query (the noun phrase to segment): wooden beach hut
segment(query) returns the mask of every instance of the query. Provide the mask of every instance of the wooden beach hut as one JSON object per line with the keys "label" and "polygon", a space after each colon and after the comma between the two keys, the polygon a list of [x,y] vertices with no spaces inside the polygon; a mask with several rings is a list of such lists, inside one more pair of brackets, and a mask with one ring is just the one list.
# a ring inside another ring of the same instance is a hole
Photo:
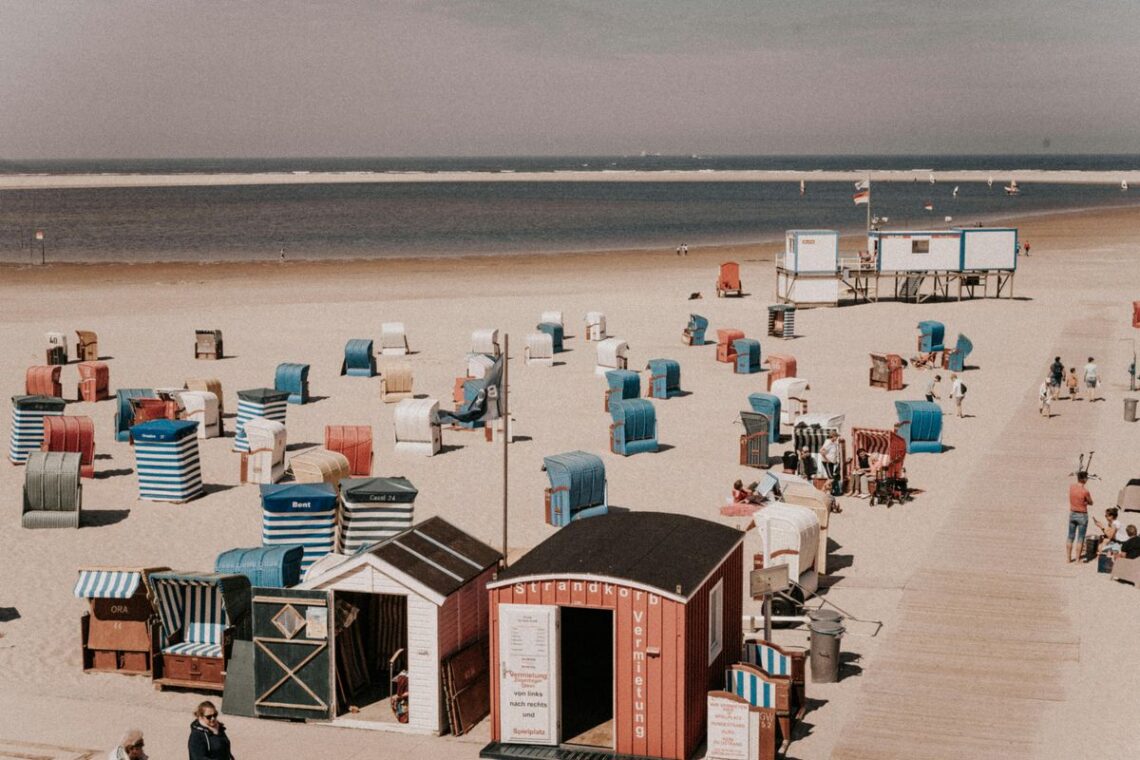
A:
{"label": "wooden beach hut", "polygon": [[106,363],[98,361],[86,361],[78,364],[77,368],[80,378],[77,388],[77,396],[81,401],[94,402],[110,398],[109,385],[109,367]]}
{"label": "wooden beach hut", "polygon": [[734,344],[736,340],[746,337],[742,330],[730,328],[716,330],[717,338],[717,349],[716,360],[719,362],[730,363],[734,363],[736,359],[736,353]]}
{"label": "wooden beach hut", "polygon": [[680,386],[681,368],[677,360],[657,358],[648,360],[647,369],[649,371],[647,396],[658,399],[666,399],[682,394]]}
{"label": "wooden beach hut", "polygon": [[[426,734],[463,733],[487,713],[488,663],[486,652],[488,617],[486,585],[499,565],[501,554],[436,516],[351,556],[331,557],[314,567],[299,587],[270,594],[259,590],[254,602],[255,712],[258,716],[332,720],[335,725]],[[288,604],[297,614],[297,628],[284,637],[277,621]],[[333,608],[347,613],[335,627],[330,619]],[[284,664],[303,661],[304,665],[290,671]],[[311,621],[327,621],[318,630]]]}
{"label": "wooden beach hut", "polygon": [[733,350],[736,356],[734,370],[735,374],[752,374],[760,372],[761,362],[761,343],[756,339],[740,338],[733,341]]}
{"label": "wooden beach hut", "polygon": [[441,428],[438,409],[439,405],[435,399],[405,399],[399,402],[394,411],[395,435],[395,452],[400,453],[410,453],[429,456],[439,453],[442,447]]}
{"label": "wooden beach hut", "polygon": [[309,381],[310,365],[303,363],[283,363],[278,365],[275,372],[274,389],[278,391],[283,391],[287,393],[287,403],[302,405],[309,402]]}
{"label": "wooden beach hut", "polygon": [[628,369],[629,363],[629,346],[626,341],[613,337],[609,337],[597,343],[597,364],[595,370],[595,375],[604,376],[608,371],[618,369]]}
{"label": "wooden beach hut", "polygon": [[620,370],[611,370],[605,373],[607,387],[604,393],[604,411],[609,411],[612,401],[617,400],[635,399],[640,397],[641,379],[640,374],[632,370],[624,369]]}
{"label": "wooden beach hut", "polygon": [[562,527],[577,519],[597,516],[608,513],[608,500],[605,464],[599,456],[582,451],[573,451],[544,457],[543,466],[551,485],[544,491],[546,524]]}
{"label": "wooden beach hut", "polygon": [[705,344],[705,335],[708,325],[708,319],[698,314],[690,314],[688,323],[682,334],[683,344],[700,346]]}
{"label": "wooden beach hut", "polygon": [[259,388],[238,391],[238,405],[233,450],[237,452],[250,452],[250,444],[247,438],[246,424],[256,418],[261,418],[278,422],[284,426],[286,422],[288,392],[265,388]]}
{"label": "wooden beach hut", "polygon": [[45,334],[46,341],[45,364],[50,365],[66,365],[69,360],[67,339],[65,334],[61,332],[53,331]]}
{"label": "wooden beach hut", "polygon": [[249,548],[236,548],[220,552],[215,561],[214,572],[220,574],[238,574],[246,576],[253,587],[277,588],[288,588],[299,583],[302,576],[302,565],[305,547],[299,544],[273,544],[275,545]]}
{"label": "wooden beach hut", "polygon": [[937,403],[922,401],[896,401],[895,406],[899,423],[896,430],[906,443],[907,453],[941,453],[943,449],[941,441],[942,427],[942,409]]}
{"label": "wooden beach hut", "polygon": [[76,359],[81,362],[91,361],[95,361],[99,359],[98,341],[97,335],[94,331],[84,330],[77,330],[76,353]]}
{"label": "wooden beach hut", "polygon": [[94,478],[94,456],[95,452],[94,431],[94,424],[90,417],[82,416],[59,415],[44,417],[44,438],[41,447],[43,451],[75,452],[81,455],[81,477]]}
{"label": "wooden beach hut", "polygon": [[385,355],[405,355],[409,353],[409,347],[404,322],[387,322],[381,324],[381,343],[380,354]]}
{"label": "wooden beach hut", "polygon": [[554,353],[559,353],[563,351],[564,335],[564,328],[562,324],[558,322],[541,322],[535,327],[539,332],[549,335],[552,341],[552,348]]}
{"label": "wooden beach hut", "polygon": [[414,398],[413,385],[413,373],[412,366],[404,361],[385,365],[381,377],[381,400],[385,403],[396,403],[402,400]]}
{"label": "wooden beach hut", "polygon": [[262,505],[262,545],[300,545],[305,547],[300,569],[302,574],[317,560],[334,551],[336,541],[338,497],[336,487],[328,483],[288,483],[284,484],[262,484],[260,490]]}
{"label": "wooden beach hut", "polygon": [[743,533],[720,524],[683,515],[648,512],[610,513],[570,523],[503,571],[490,584],[490,659],[497,676],[491,680],[491,741],[480,754],[487,758],[514,758],[564,746],[588,756],[621,756],[688,760],[705,737],[706,693],[723,685],[725,668],[740,659],[742,634]]}
{"label": "wooden beach hut", "polygon": [[606,316],[603,312],[597,311],[591,311],[586,313],[584,318],[585,326],[585,339],[588,341],[600,341],[607,338]]}
{"label": "wooden beach hut", "polygon": [[223,436],[224,432],[219,399],[215,393],[206,391],[183,391],[178,393],[178,398],[183,407],[182,418],[198,422],[197,436],[200,440]]}
{"label": "wooden beach hut", "polygon": [[371,545],[392,537],[412,527],[415,500],[419,492],[405,477],[347,478],[341,482],[341,517],[338,551],[345,554],[353,554]]}
{"label": "wooden beach hut", "polygon": [[149,574],[170,570],[166,567],[144,568],[98,567],[80,567],[73,595],[88,601],[88,611],[81,617],[81,657],[83,672],[109,672],[134,675],[151,675],[159,626],[149,581]]}
{"label": "wooden beach hut", "polygon": [[473,331],[471,339],[471,353],[485,355],[496,359],[501,353],[501,348],[499,330],[494,328],[483,328]]}
{"label": "wooden beach hut", "polygon": [[130,429],[135,423],[135,408],[131,400],[138,399],[156,399],[158,394],[151,388],[121,388],[116,391],[117,410],[115,416],[115,440],[121,442],[130,442]]}
{"label": "wooden beach hut", "polygon": [[195,359],[218,360],[224,358],[224,347],[222,330],[216,329],[210,330],[195,330]]}
{"label": "wooden beach hut", "polygon": [[12,407],[9,446],[9,460],[15,464],[23,464],[31,453],[41,449],[44,435],[44,417],[63,415],[66,403],[62,398],[36,395],[12,396]]}
{"label": "wooden beach hut", "polygon": [[48,452],[36,451],[29,455],[26,462],[21,523],[22,528],[79,528],[81,523],[82,487],[80,480],[81,455],[73,452]]}
{"label": "wooden beach hut", "polygon": [[547,333],[540,332],[528,334],[527,341],[524,351],[524,361],[528,365],[554,366],[554,346],[553,337]]}
{"label": "wooden beach hut", "polygon": [[636,399],[622,400],[612,399],[610,405],[611,422],[610,429],[610,452],[627,456],[642,453],[658,451],[656,415],[654,405],[646,399]]}
{"label": "wooden beach hut", "polygon": [[58,365],[31,366],[26,370],[25,383],[25,395],[33,395],[57,397],[62,397],[62,385],[60,381],[62,367]]}
{"label": "wooden beach hut", "polygon": [[185,381],[184,386],[185,390],[210,392],[214,394],[217,398],[219,414],[224,416],[225,412],[225,406],[221,380],[214,378],[190,378]]}
{"label": "wooden beach hut", "polygon": [[345,347],[344,358],[340,372],[340,375],[370,377],[376,375],[376,361],[373,349],[373,341],[369,339],[349,339]]}
{"label": "wooden beach hut", "polygon": [[721,264],[719,270],[718,276],[715,289],[718,297],[723,297],[729,295],[742,296],[743,294],[739,271],[739,263],[730,261]]}
{"label": "wooden beach hut", "polygon": [[373,436],[371,426],[335,425],[328,425],[325,429],[324,444],[326,449],[343,454],[348,459],[351,476],[371,476],[373,461]]}
{"label": "wooden beach hut", "polygon": [[258,417],[248,420],[245,424],[245,433],[248,450],[241,452],[240,483],[270,484],[275,483],[284,476],[287,432],[283,423],[273,420]]}
{"label": "wooden beach hut", "polygon": [[227,663],[231,654],[233,640],[250,640],[251,585],[248,577],[238,574],[225,575],[213,573],[178,572],[165,571],[151,574],[149,578],[152,585],[161,626],[159,651],[154,660],[153,678],[157,688],[176,687],[205,691],[223,692]]}
{"label": "wooden beach hut", "polygon": [[133,440],[140,499],[181,503],[203,495],[197,428],[198,422],[186,420],[155,420],[132,427],[130,432]]}
{"label": "wooden beach hut", "polygon": [[350,475],[350,467],[348,459],[341,453],[322,448],[313,448],[297,454],[290,458],[288,463],[294,479],[297,483],[326,483],[336,487],[340,480]]}

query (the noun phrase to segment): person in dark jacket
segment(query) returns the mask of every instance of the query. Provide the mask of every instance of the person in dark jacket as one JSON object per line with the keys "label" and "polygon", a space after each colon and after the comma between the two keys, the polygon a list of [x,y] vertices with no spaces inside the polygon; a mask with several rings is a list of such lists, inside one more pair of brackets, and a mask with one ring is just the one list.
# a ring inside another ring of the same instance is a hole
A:
{"label": "person in dark jacket", "polygon": [[188,742],[189,760],[233,760],[230,741],[226,733],[224,725],[220,722],[218,709],[211,701],[203,701],[195,710],[195,719],[191,724]]}

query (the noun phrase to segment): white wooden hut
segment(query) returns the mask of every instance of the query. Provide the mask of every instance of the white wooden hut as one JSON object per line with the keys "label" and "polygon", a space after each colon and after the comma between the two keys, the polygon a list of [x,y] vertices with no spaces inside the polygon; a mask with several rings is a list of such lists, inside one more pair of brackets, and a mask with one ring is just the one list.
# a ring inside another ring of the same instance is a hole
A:
{"label": "white wooden hut", "polygon": [[204,439],[222,436],[222,421],[219,398],[215,393],[207,391],[175,391],[178,399],[184,410],[182,414],[184,419],[198,421],[197,438]]}
{"label": "white wooden hut", "polygon": [[441,426],[438,415],[439,404],[437,400],[429,398],[422,399],[404,399],[397,404],[394,411],[395,435],[395,451],[431,456],[441,451]]}
{"label": "white wooden hut", "polygon": [[586,313],[585,318],[585,336],[587,341],[601,341],[607,338],[606,327],[606,317],[604,313],[599,311],[591,311]]}
{"label": "white wooden hut", "polygon": [[562,327],[565,327],[563,317],[563,313],[560,311],[543,311],[539,323],[552,323],[557,324]]}
{"label": "white wooden hut", "polygon": [[627,342],[618,338],[607,338],[597,343],[597,365],[595,371],[596,376],[605,376],[606,372],[619,369],[628,369],[629,346]]}
{"label": "white wooden hut", "polygon": [[404,322],[389,322],[381,325],[381,342],[380,351],[381,355],[407,355],[409,349]]}
{"label": "white wooden hut", "polygon": [[499,330],[492,328],[486,328],[473,331],[471,341],[471,353],[476,354],[482,354],[497,358],[501,352],[501,347],[499,337]]}
{"label": "white wooden hut", "polygon": [[[336,724],[360,728],[399,730],[425,734],[440,734],[457,728],[449,723],[449,716],[455,712],[445,680],[449,658],[488,639],[489,613],[486,587],[500,563],[501,554],[436,516],[347,558],[330,555],[312,566],[298,589],[329,591],[339,609],[343,604],[356,611],[351,623],[335,636],[339,651],[351,648],[358,653],[352,664],[376,680],[386,680],[390,660],[407,672],[407,723],[397,723],[385,697],[360,685],[343,667],[333,667],[337,693],[348,695],[338,700]],[[471,661],[482,672],[473,674],[471,688],[487,688],[486,655],[482,652]]]}
{"label": "white wooden hut", "polygon": [[553,366],[554,360],[553,336],[548,333],[532,333],[527,335],[527,344],[524,351],[524,358],[527,365]]}
{"label": "white wooden hut", "polygon": [[240,482],[245,483],[270,484],[278,482],[284,476],[285,466],[286,434],[285,425],[278,421],[257,417],[245,422],[245,432],[250,450],[241,454],[241,473]]}

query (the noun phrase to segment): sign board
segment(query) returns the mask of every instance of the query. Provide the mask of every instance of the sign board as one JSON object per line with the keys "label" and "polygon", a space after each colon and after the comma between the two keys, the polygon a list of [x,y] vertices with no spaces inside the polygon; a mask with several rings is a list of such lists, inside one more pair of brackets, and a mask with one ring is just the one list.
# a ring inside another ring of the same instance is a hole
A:
{"label": "sign board", "polygon": [[757,760],[759,747],[760,712],[745,700],[732,694],[724,692],[709,692],[707,699],[707,749],[706,760]]}
{"label": "sign board", "polygon": [[500,604],[499,609],[499,656],[500,740],[504,743],[554,745],[559,743],[560,721],[559,686],[559,607],[552,605],[532,605]]}
{"label": "sign board", "polygon": [[779,591],[783,591],[788,587],[789,581],[788,566],[782,564],[767,568],[752,570],[749,577],[750,581],[750,595],[754,599]]}

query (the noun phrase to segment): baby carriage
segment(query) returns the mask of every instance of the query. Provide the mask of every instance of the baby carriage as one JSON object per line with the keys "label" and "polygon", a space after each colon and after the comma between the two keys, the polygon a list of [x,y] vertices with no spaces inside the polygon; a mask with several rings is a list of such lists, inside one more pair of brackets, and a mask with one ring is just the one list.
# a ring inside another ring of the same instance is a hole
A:
{"label": "baby carriage", "polygon": [[869,501],[869,505],[884,504],[888,509],[894,503],[899,503],[912,500],[910,494],[906,477],[894,477],[883,474],[874,481]]}

